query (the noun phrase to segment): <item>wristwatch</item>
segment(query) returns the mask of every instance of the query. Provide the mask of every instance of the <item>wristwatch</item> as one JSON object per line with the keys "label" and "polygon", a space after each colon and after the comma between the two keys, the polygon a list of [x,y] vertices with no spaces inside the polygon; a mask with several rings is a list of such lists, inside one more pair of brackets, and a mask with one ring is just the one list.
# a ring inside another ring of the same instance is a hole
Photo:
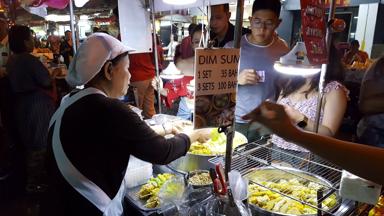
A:
{"label": "wristwatch", "polygon": [[304,115],[304,116],[303,120],[299,121],[297,124],[297,126],[301,128],[305,128],[307,126],[308,122],[308,117]]}

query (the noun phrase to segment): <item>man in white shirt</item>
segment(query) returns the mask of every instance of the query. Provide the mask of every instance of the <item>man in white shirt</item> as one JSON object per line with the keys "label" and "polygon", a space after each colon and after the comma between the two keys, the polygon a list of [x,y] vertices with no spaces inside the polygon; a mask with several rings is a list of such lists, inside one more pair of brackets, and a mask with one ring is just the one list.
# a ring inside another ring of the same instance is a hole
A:
{"label": "man in white shirt", "polygon": [[4,76],[5,74],[5,66],[7,62],[7,60],[9,56],[9,52],[8,35],[8,24],[6,21],[6,20],[0,18],[0,78]]}

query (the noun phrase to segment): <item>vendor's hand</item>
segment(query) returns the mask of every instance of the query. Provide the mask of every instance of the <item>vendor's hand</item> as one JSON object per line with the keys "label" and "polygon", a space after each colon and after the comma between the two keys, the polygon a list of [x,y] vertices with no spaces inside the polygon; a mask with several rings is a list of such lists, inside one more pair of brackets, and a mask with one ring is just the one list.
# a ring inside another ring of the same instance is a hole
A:
{"label": "vendor's hand", "polygon": [[180,121],[175,121],[171,123],[172,125],[172,134],[175,134],[182,133],[189,130],[188,128],[192,128],[192,123],[191,121],[183,120],[178,120]]}
{"label": "vendor's hand", "polygon": [[165,134],[164,135],[174,134],[184,133],[185,129],[186,128],[192,125],[191,121],[181,120],[179,121],[167,122],[162,124],[163,129]]}
{"label": "vendor's hand", "polygon": [[284,106],[270,102],[264,102],[258,107],[246,115],[242,117],[245,120],[249,120],[252,122],[258,122],[270,129],[276,134],[284,138],[289,140],[298,134],[300,130],[292,124],[292,122],[290,118],[285,111]]}
{"label": "vendor's hand", "polygon": [[292,122],[297,123],[303,120],[304,119],[304,115],[295,109],[288,105],[283,105],[285,110],[285,111],[292,121]]}
{"label": "vendor's hand", "polygon": [[209,130],[191,130],[187,131],[184,131],[184,133],[188,135],[191,143],[198,141],[202,143],[206,142],[207,141],[211,138],[211,131]]}
{"label": "vendor's hand", "polygon": [[253,85],[259,83],[261,79],[261,77],[256,73],[254,69],[244,69],[239,73],[238,80],[238,84],[243,85]]}

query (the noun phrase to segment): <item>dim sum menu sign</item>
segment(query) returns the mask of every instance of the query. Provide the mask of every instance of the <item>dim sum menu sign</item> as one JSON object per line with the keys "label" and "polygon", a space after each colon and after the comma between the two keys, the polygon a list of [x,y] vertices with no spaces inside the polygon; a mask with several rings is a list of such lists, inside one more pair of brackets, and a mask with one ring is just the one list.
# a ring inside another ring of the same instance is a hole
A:
{"label": "dim sum menu sign", "polygon": [[240,49],[196,49],[195,60],[195,99],[194,122],[194,128],[215,127],[234,124],[234,114],[236,102],[237,81],[239,57]]}

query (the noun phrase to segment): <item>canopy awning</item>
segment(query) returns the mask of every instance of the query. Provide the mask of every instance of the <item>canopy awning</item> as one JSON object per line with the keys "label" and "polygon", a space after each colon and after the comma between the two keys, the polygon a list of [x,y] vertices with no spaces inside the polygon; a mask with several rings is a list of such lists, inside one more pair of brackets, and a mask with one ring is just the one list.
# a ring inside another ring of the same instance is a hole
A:
{"label": "canopy awning", "polygon": [[[228,3],[234,3],[237,1],[233,0],[196,0],[196,2],[191,4],[181,5],[172,5],[164,3],[162,0],[156,0],[155,3],[155,10],[156,12],[165,11],[177,10],[190,8],[199,7],[210,4],[210,5],[214,5]],[[179,0],[181,1],[183,0]]]}

